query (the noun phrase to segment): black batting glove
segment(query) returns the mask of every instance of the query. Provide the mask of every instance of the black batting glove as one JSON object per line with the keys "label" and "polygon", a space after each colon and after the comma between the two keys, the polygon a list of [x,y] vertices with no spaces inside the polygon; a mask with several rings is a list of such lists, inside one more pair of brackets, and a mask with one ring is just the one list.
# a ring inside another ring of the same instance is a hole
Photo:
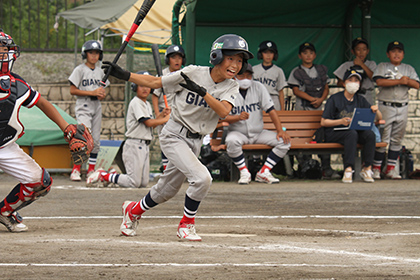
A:
{"label": "black batting glove", "polygon": [[131,74],[129,71],[125,70],[119,66],[115,63],[107,61],[104,61],[102,67],[100,68],[103,68],[105,73],[107,73],[110,68],[111,70],[110,75],[122,80],[128,81],[130,78]]}
{"label": "black batting glove", "polygon": [[184,79],[186,83],[187,84],[180,83],[180,87],[181,86],[200,95],[202,97],[204,97],[206,95],[207,91],[205,88],[200,86],[191,80],[190,79],[187,75],[182,72],[181,71],[181,75]]}

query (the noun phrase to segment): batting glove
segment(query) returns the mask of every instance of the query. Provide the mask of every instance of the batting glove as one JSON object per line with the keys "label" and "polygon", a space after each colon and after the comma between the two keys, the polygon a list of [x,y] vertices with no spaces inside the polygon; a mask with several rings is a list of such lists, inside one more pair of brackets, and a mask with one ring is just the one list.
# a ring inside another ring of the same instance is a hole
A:
{"label": "batting glove", "polygon": [[131,74],[129,71],[125,70],[119,66],[115,63],[107,61],[104,61],[102,67],[100,68],[103,68],[105,73],[107,73],[109,68],[110,69],[111,69],[110,75],[122,80],[128,81],[131,75]]}
{"label": "batting glove", "polygon": [[203,97],[206,95],[207,91],[205,88],[200,86],[191,80],[190,79],[187,75],[182,72],[181,71],[181,75],[184,79],[186,83],[187,84],[180,83],[180,87],[181,86],[185,88],[198,94]]}

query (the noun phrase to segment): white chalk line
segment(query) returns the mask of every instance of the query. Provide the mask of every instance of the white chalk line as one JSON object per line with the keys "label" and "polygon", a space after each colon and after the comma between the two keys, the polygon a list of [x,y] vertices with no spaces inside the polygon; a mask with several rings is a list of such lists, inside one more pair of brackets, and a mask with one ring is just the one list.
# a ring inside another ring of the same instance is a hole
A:
{"label": "white chalk line", "polygon": [[[169,247],[173,249],[176,247],[192,247],[195,249],[205,249],[247,251],[264,251],[288,253],[314,254],[331,255],[342,257],[363,258],[372,261],[383,261],[392,262],[388,264],[420,264],[420,258],[416,259],[394,256],[388,256],[375,254],[363,253],[355,251],[336,250],[330,249],[304,247],[295,245],[281,244],[270,244],[254,246],[242,246],[222,244],[217,244],[213,245],[200,242],[161,242],[139,241],[130,238],[120,239],[108,239],[43,239],[38,242],[47,243],[49,242],[54,243],[97,243],[111,245],[116,245],[127,244],[131,246],[136,245],[154,247]],[[38,241],[30,240],[20,240],[19,243],[33,243]]]}
{"label": "white chalk line", "polygon": [[324,229],[320,229],[298,228],[294,228],[278,227],[274,227],[271,229],[276,229],[288,231],[300,231],[313,232],[330,233],[349,234],[353,235],[370,236],[419,236],[420,232],[404,232],[390,233],[368,232],[358,231],[344,230]]}
{"label": "white chalk line", "polygon": [[[420,216],[373,216],[365,215],[367,216],[359,215],[324,215],[293,215],[279,216],[245,215],[241,216],[237,215],[228,215],[224,216],[200,216],[196,219],[420,219]],[[122,216],[50,216],[48,217],[24,217],[24,219],[32,220],[49,219],[122,219]],[[183,216],[142,216],[142,219],[181,219]]]}

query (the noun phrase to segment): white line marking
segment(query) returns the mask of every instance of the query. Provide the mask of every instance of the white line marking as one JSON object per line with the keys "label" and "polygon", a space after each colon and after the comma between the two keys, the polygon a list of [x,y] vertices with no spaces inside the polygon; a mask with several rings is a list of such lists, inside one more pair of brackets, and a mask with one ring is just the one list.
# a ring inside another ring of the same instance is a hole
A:
{"label": "white line marking", "polygon": [[232,234],[214,233],[207,233],[209,234],[204,233],[200,233],[200,236],[215,237],[253,237],[258,236],[255,234]]}
{"label": "white line marking", "polygon": [[283,244],[274,244],[255,246],[242,246],[221,244],[213,245],[197,242],[192,243],[188,242],[167,242],[163,243],[159,242],[137,241],[130,238],[122,239],[43,239],[38,241],[30,240],[20,240],[21,243],[47,242],[64,243],[89,243],[91,244],[96,243],[107,244],[110,246],[114,244],[116,245],[127,244],[131,246],[136,245],[154,247],[169,247],[173,248],[177,247],[192,247],[196,249],[234,250],[239,251],[266,251],[286,253],[300,253],[305,254],[312,253],[338,256],[341,257],[352,257],[363,258],[372,261],[388,261],[395,265],[396,263],[415,264],[420,264],[420,258],[415,259],[395,256],[387,256],[375,254],[365,253],[354,251],[337,250],[320,248],[311,248],[293,245]]}
{"label": "white line marking", "polygon": [[[299,216],[270,216],[248,215],[242,216],[198,216],[197,219],[420,219],[420,216],[362,216],[354,216],[348,215],[338,216],[340,215],[332,216],[313,215]],[[48,217],[24,217],[24,219],[88,219],[121,219],[123,216],[52,216]],[[149,219],[147,218],[156,219],[181,219],[183,216],[142,216],[142,219]]]}
{"label": "white line marking", "polygon": [[297,231],[318,232],[335,233],[350,234],[354,235],[381,236],[416,236],[420,235],[420,233],[418,232],[408,233],[410,232],[393,233],[389,233],[369,232],[356,231],[344,230],[324,229],[319,229],[299,228],[292,228],[278,227],[274,227],[271,229],[276,229],[283,230],[288,231],[286,230],[293,231]]}
{"label": "white line marking", "polygon": [[38,267],[144,267],[148,266],[153,267],[163,267],[167,266],[174,267],[225,267],[233,266],[236,267],[337,267],[348,268],[361,267],[365,266],[369,267],[376,266],[374,267],[396,265],[394,264],[374,264],[370,265],[366,264],[348,265],[322,264],[295,264],[273,263],[246,263],[242,264],[238,263],[204,263],[200,264],[184,263],[150,263],[128,264],[92,264],[70,263],[57,264],[39,263],[28,263],[24,264],[20,263],[0,263],[0,267],[31,267],[29,266]]}

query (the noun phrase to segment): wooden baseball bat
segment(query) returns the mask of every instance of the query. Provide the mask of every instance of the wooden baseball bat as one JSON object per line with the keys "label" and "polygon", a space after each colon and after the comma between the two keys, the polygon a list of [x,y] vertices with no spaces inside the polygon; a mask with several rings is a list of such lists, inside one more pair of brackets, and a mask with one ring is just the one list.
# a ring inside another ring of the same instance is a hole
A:
{"label": "wooden baseball bat", "polygon": [[[156,0],[144,0],[144,1],[131,27],[123,43],[120,47],[118,51],[118,52],[114,58],[113,63],[117,63],[121,55],[125,49],[128,43],[150,10]],[[107,72],[100,83],[105,87],[105,83],[109,76],[110,75],[111,67],[110,67]]]}
{"label": "wooden baseball bat", "polygon": [[[152,44],[151,47],[155,65],[157,73],[159,77],[162,77],[162,68],[160,56],[159,52],[159,48],[157,44]],[[165,103],[166,108],[170,107],[168,105],[168,104],[166,95],[162,87],[163,98]]]}

